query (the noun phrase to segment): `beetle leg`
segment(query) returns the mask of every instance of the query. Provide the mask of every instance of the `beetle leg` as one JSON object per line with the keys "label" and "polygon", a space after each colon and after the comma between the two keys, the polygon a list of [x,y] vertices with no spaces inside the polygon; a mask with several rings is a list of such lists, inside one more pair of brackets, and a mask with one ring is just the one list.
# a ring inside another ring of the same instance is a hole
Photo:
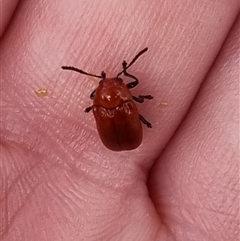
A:
{"label": "beetle leg", "polygon": [[89,106],[91,107],[87,107],[85,110],[86,113],[90,112],[92,110],[93,106]]}
{"label": "beetle leg", "polygon": [[153,96],[149,95],[139,95],[138,97],[134,96],[132,96],[133,100],[137,101],[135,102],[143,103],[144,101],[144,99],[150,99],[148,100],[153,99]]}
{"label": "beetle leg", "polygon": [[92,99],[92,101],[95,97],[96,88],[90,95],[90,99]]}
{"label": "beetle leg", "polygon": [[152,127],[151,123],[146,120],[143,116],[139,114],[139,117],[142,122],[146,125],[147,125],[148,128],[152,128]]}
{"label": "beetle leg", "polygon": [[127,62],[125,61],[124,60],[122,64],[123,70],[123,74],[128,77],[134,79],[134,81],[127,84],[126,85],[128,89],[129,89],[133,88],[139,84],[139,82],[138,78],[133,75],[129,74],[127,71]]}

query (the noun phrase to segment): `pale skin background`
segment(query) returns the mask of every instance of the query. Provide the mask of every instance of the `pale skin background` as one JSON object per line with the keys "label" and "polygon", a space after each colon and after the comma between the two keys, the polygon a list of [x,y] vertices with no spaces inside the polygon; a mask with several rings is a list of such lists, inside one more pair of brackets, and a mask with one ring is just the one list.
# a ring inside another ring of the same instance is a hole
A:
{"label": "pale skin background", "polygon": [[[239,31],[240,25],[238,0],[164,1],[124,0],[99,1],[63,0],[19,1],[1,1],[1,30],[2,36],[0,49],[1,61],[1,149],[0,236],[3,241],[27,240],[44,241],[94,240],[183,241],[236,241],[239,236],[239,103]],[[128,71],[140,78],[140,85],[131,91],[135,94],[152,94],[154,99],[138,105],[139,112],[153,124],[153,129],[144,128],[143,144],[136,150],[128,152],[112,152],[103,146],[97,133],[92,113],[84,114],[84,109],[92,104],[89,95],[97,85],[98,80],[60,69],[62,65],[72,65],[96,74],[105,70],[110,77],[120,71],[123,59],[130,61],[135,54],[146,46],[149,50]],[[50,92],[46,98],[38,97],[34,91],[45,88]],[[162,107],[161,102],[167,102],[167,107]]]}

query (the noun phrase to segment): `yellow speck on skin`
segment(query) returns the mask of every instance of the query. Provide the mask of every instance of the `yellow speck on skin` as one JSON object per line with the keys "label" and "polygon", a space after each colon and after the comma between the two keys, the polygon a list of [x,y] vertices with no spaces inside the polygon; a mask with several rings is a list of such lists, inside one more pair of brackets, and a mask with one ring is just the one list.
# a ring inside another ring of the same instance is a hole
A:
{"label": "yellow speck on skin", "polygon": [[168,103],[166,102],[160,102],[158,105],[159,108],[166,108],[168,105]]}
{"label": "yellow speck on skin", "polygon": [[38,97],[45,97],[49,95],[49,93],[47,89],[40,89],[34,92],[36,93]]}

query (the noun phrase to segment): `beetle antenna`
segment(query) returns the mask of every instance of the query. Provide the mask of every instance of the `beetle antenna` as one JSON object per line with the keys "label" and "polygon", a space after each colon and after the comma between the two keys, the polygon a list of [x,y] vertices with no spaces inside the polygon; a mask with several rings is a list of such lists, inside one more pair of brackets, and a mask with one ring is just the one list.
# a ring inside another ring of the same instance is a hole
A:
{"label": "beetle antenna", "polygon": [[62,69],[67,70],[69,70],[77,72],[81,74],[82,74],[95,77],[100,78],[104,78],[104,75],[103,74],[99,75],[96,75],[88,73],[82,70],[72,66],[62,66]]}
{"label": "beetle antenna", "polygon": [[[122,71],[119,73],[118,73],[117,77],[121,75],[124,71],[134,64],[138,58],[148,50],[147,46],[146,48],[145,48],[138,53],[132,60],[130,63],[125,66],[123,65],[124,66]],[[123,63],[126,63],[124,60]]]}

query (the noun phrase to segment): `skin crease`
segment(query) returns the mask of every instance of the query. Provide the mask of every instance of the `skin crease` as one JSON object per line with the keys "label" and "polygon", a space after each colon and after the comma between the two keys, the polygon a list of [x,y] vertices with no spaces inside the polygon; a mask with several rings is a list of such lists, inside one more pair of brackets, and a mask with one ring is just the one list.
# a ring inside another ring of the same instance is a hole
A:
{"label": "skin crease", "polygon": [[0,0],[1,17],[0,30],[0,36],[2,36],[14,12],[19,1],[17,0],[10,0],[4,1],[6,0]]}
{"label": "skin crease", "polygon": [[[106,240],[217,241],[236,241],[239,234],[238,210],[239,206],[238,114],[239,60],[239,1],[230,0],[210,1],[143,1],[73,1],[62,0],[58,1],[21,1],[2,37],[0,45],[1,69],[1,178],[0,209],[2,213],[0,235],[2,241],[41,240]],[[61,65],[72,65],[98,75],[104,70],[109,78],[120,71],[123,59],[130,61],[143,47],[150,48],[128,71],[139,77],[141,84],[131,91],[134,95],[151,94],[155,98],[137,105],[141,114],[153,124],[152,131],[144,127],[143,143],[137,150],[116,153],[105,148],[99,139],[92,113],[85,114],[84,109],[92,104],[89,95],[97,85],[97,80],[76,73],[62,70]],[[39,97],[35,92],[42,88],[48,90],[48,97]],[[3,18],[8,18],[13,12],[5,13]],[[161,105],[162,101],[168,104],[164,109]]]}

